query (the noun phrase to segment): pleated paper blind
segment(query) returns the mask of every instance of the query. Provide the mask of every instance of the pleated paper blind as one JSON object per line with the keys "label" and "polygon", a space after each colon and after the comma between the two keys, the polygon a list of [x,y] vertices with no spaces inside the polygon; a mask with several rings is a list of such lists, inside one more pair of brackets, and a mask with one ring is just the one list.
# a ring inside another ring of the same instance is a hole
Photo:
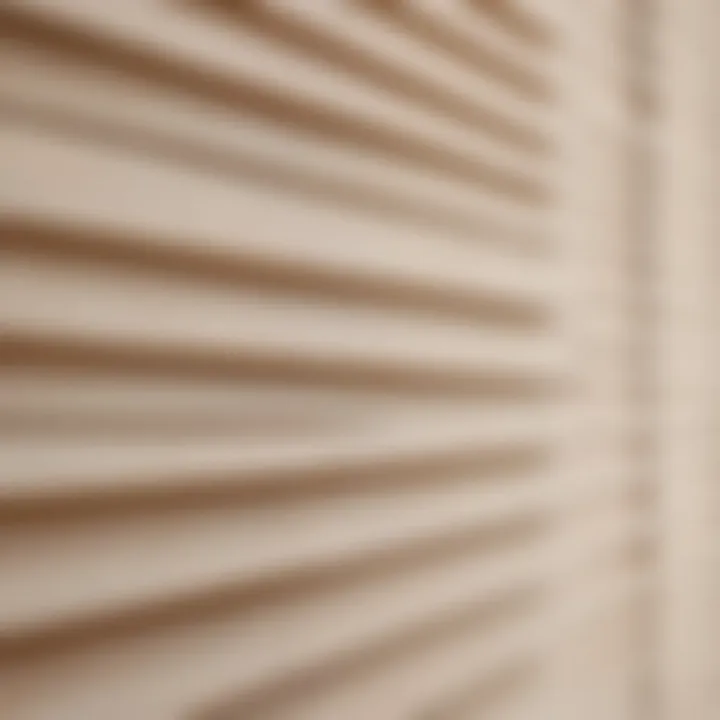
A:
{"label": "pleated paper blind", "polygon": [[15,720],[642,720],[655,626],[656,516],[651,416],[655,395],[641,382],[652,363],[653,320],[644,303],[653,291],[646,192],[659,120],[649,102],[654,64],[629,28],[634,21],[621,1],[587,3],[429,0],[30,0],[3,4],[0,151],[4,161],[0,302],[2,325],[0,531],[0,717]]}

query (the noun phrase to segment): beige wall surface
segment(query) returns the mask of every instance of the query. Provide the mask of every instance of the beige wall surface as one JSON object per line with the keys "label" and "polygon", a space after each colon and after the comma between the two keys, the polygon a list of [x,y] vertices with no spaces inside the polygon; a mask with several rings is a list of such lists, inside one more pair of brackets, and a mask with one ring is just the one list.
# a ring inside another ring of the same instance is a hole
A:
{"label": "beige wall surface", "polygon": [[82,0],[24,0],[0,5],[0,606],[0,719],[30,720],[715,720],[716,623],[715,356],[716,9],[710,0]]}

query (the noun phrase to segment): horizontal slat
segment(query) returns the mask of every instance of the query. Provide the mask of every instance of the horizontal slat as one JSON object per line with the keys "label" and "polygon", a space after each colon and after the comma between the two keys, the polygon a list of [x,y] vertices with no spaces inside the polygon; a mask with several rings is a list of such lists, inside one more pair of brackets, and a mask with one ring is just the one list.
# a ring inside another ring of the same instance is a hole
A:
{"label": "horizontal slat", "polygon": [[325,668],[400,641],[431,625],[482,608],[483,601],[502,598],[508,587],[517,587],[520,581],[530,582],[536,562],[526,551],[514,559],[506,555],[491,560],[473,555],[439,562],[411,572],[396,572],[372,582],[365,578],[355,587],[344,586],[319,595],[314,593],[252,610],[230,611],[225,616],[169,628],[146,629],[139,635],[127,635],[111,643],[37,660],[26,667],[19,661],[0,678],[0,692],[7,692],[15,703],[7,706],[18,720],[101,716],[106,720],[132,717],[176,718],[189,709],[204,707],[222,697],[244,697],[324,664]]}
{"label": "horizontal slat", "polygon": [[[391,95],[371,91],[363,86],[350,84],[330,68],[304,61],[296,53],[286,53],[277,44],[269,44],[255,33],[241,35],[219,24],[208,23],[206,28],[194,16],[187,27],[181,15],[170,24],[163,7],[152,1],[132,0],[116,16],[111,6],[98,14],[94,5],[75,1],[54,7],[53,14],[73,16],[82,35],[112,38],[108,44],[119,43],[118,50],[147,56],[146,80],[151,81],[150,65],[154,62],[177,76],[194,77],[205,73],[205,96],[213,86],[212,75],[228,88],[222,93],[224,110],[234,108],[264,121],[292,127],[295,131],[338,143],[355,145],[367,152],[429,170],[478,189],[483,186],[493,193],[494,201],[511,212],[518,205],[516,199],[541,200],[548,192],[540,179],[526,177],[529,168],[527,153],[516,154],[459,127],[439,125],[433,117],[397,103]],[[156,53],[157,43],[162,41],[162,57]],[[244,93],[249,101],[239,105]]]}
{"label": "horizontal slat", "polygon": [[513,410],[460,413],[442,418],[436,415],[408,420],[404,418],[361,428],[354,432],[313,438],[299,438],[285,442],[252,443],[244,447],[237,442],[209,443],[196,447],[171,444],[164,446],[74,445],[63,440],[54,445],[16,442],[1,453],[5,474],[0,485],[0,498],[19,501],[55,497],[71,497],[88,493],[112,494],[157,493],[202,487],[248,487],[275,483],[288,484],[342,474],[408,465],[416,467],[425,462],[446,458],[474,456],[479,458],[505,448],[519,450],[546,445],[558,432],[557,417],[542,409],[535,412]]}
{"label": "horizontal slat", "polygon": [[[415,14],[397,2],[376,2],[372,0],[360,0],[356,4],[357,12],[348,12],[344,4],[335,0],[326,0],[301,8],[286,0],[270,0],[270,4],[280,8],[288,15],[304,17],[351,47],[364,47],[375,56],[389,60],[392,64],[422,76],[426,80],[468,99],[479,108],[488,107],[515,123],[531,136],[543,138],[548,118],[547,109],[518,96],[504,83],[497,83],[486,73],[469,68],[450,54],[438,52],[437,44],[413,21]],[[484,24],[482,16],[477,16],[475,26]]]}
{"label": "horizontal slat", "polygon": [[542,150],[546,140],[546,108],[529,103],[505,82],[494,82],[493,73],[478,72],[478,66],[470,67],[455,53],[438,43],[439,38],[415,11],[413,7],[391,2],[356,2],[354,8],[334,0],[322,0],[311,5],[299,5],[283,0],[273,0],[244,7],[222,0],[207,3],[220,12],[225,21],[255,28],[308,55],[319,59],[351,78],[363,79],[401,97],[410,98],[434,114],[447,114],[450,109],[454,110],[451,116],[498,140],[513,143],[532,151]]}
{"label": "horizontal slat", "polygon": [[523,627],[524,631],[532,637],[537,645],[534,652],[526,652],[524,657],[516,657],[513,662],[504,663],[490,672],[480,672],[468,677],[461,678],[432,703],[427,713],[431,717],[440,720],[476,720],[478,716],[486,715],[499,720],[508,705],[522,701],[528,705],[528,700],[537,701],[538,678],[543,673],[538,664],[542,662],[544,649],[536,627]]}
{"label": "horizontal slat", "polygon": [[[246,246],[249,250],[320,262],[322,267],[358,259],[360,272],[370,261],[377,270],[427,274],[432,267],[440,282],[444,276],[468,288],[475,277],[479,283],[500,273],[505,282],[512,282],[510,268],[520,273],[513,288],[540,283],[534,264],[503,259],[501,254],[486,250],[482,241],[468,248],[432,234],[433,217],[447,231],[462,225],[466,236],[512,246],[520,235],[538,238],[539,214],[517,211],[499,221],[484,216],[481,199],[475,192],[458,206],[456,191],[430,181],[429,191],[421,173],[404,178],[412,192],[396,203],[397,182],[389,189],[383,186],[382,176],[393,173],[392,166],[372,174],[373,188],[378,182],[384,191],[370,191],[356,185],[342,192],[342,176],[337,176],[335,154],[323,163],[313,151],[311,168],[325,168],[318,178],[298,176],[285,151],[281,163],[273,158],[271,147],[298,148],[298,142],[264,131],[263,155],[257,154],[258,135],[239,130],[247,125],[200,113],[195,106],[108,82],[104,91],[86,75],[44,69],[45,63],[16,54],[5,59],[29,94],[46,98],[35,113],[53,118],[53,106],[68,112],[67,101],[81,110],[91,97],[117,96],[110,106],[113,121],[105,132],[111,118],[93,103],[87,115],[98,122],[83,124],[81,112],[73,111],[80,124],[65,140],[44,129],[33,131],[31,119],[21,115],[18,119],[25,129],[3,127],[0,137],[6,156],[18,164],[18,176],[2,199],[9,210],[42,216],[51,211],[121,227],[138,227],[145,236],[157,232],[183,244],[195,234],[195,242],[209,243],[208,249]],[[427,226],[414,231],[382,221],[388,211]],[[323,204],[278,194],[278,185],[288,184],[304,194],[328,200]],[[55,92],[38,80],[47,75],[67,99],[63,105]],[[373,210],[371,216],[355,213],[348,218],[347,203]],[[3,81],[7,101],[18,95],[9,81]],[[28,61],[37,67],[33,73],[18,68]],[[104,132],[105,141],[93,147],[93,137]],[[24,96],[22,106],[32,108],[32,102]],[[86,183],[92,183],[92,194],[88,195]],[[61,129],[72,123],[66,119]]]}
{"label": "horizontal slat", "polygon": [[[546,212],[516,208],[509,212],[476,192],[464,192],[430,174],[403,171],[397,166],[384,167],[366,156],[349,157],[328,152],[327,146],[312,145],[291,136],[261,131],[256,126],[234,127],[232,144],[224,147],[215,139],[208,141],[191,133],[154,129],[157,120],[139,124],[137,118],[123,124],[94,112],[85,114],[10,96],[4,99],[2,111],[4,125],[20,125],[31,138],[42,141],[40,160],[31,160],[25,174],[37,172],[38,163],[53,171],[46,145],[76,147],[77,161],[94,148],[101,150],[101,159],[123,154],[128,162],[135,159],[139,174],[148,176],[148,158],[158,167],[150,174],[177,173],[211,187],[230,183],[237,194],[265,197],[264,204],[250,211],[249,219],[265,210],[269,198],[275,207],[286,201],[278,192],[296,197],[289,204],[289,212],[296,212],[298,196],[305,201],[301,208],[303,223],[300,228],[289,225],[286,216],[252,229],[265,235],[278,225],[294,231],[283,241],[292,248],[298,231],[306,224],[317,204],[332,215],[351,210],[364,225],[370,220],[384,236],[394,237],[377,219],[409,224],[420,230],[416,242],[426,242],[430,229],[441,230],[463,241],[472,240],[536,253],[547,247]],[[228,233],[226,210],[220,218],[195,218],[189,227],[204,219],[206,229],[215,228]],[[30,200],[22,195],[22,185],[4,200],[17,212]],[[152,196],[166,209],[178,183],[174,182]],[[36,205],[27,212],[43,212],[46,199],[40,186],[38,195],[30,196]],[[16,129],[3,128],[2,145],[12,151]],[[198,203],[189,206],[172,205],[181,218]],[[329,243],[329,237],[305,241],[311,248],[319,242]],[[395,246],[409,232],[405,229],[391,245]],[[35,154],[20,146],[13,153]],[[96,167],[95,179],[102,177],[103,167]],[[221,204],[228,189],[212,202]],[[77,174],[74,181],[82,187],[82,175]],[[136,97],[128,107],[141,106]],[[187,225],[178,229],[188,235]],[[239,240],[236,226],[233,241]],[[188,112],[177,116],[192,117]],[[246,229],[239,237],[250,234]]]}
{"label": "horizontal slat", "polygon": [[348,494],[281,500],[242,507],[229,502],[221,506],[160,509],[150,513],[140,510],[119,517],[103,513],[100,517],[12,524],[0,529],[0,575],[3,579],[3,595],[0,601],[0,636],[17,636],[55,626],[126,612],[160,603],[238,590],[287,575],[313,574],[323,567],[343,567],[348,563],[392,553],[416,544],[427,547],[445,538],[481,531],[484,526],[505,527],[509,532],[515,523],[527,523],[540,509],[539,491],[530,478],[510,481],[508,488],[486,488],[474,472],[461,477],[445,472],[434,486]]}
{"label": "horizontal slat", "polygon": [[66,371],[72,373],[85,372],[91,375],[114,377],[119,375],[148,378],[168,378],[226,382],[237,381],[300,383],[307,386],[421,397],[471,397],[483,401],[535,401],[541,398],[556,397],[563,388],[558,378],[528,374],[511,374],[500,368],[475,368],[463,373],[460,368],[407,364],[337,362],[320,357],[245,352],[235,355],[200,347],[109,341],[104,338],[43,332],[39,335],[18,329],[5,331],[0,363],[4,369],[33,368],[41,372]]}
{"label": "horizontal slat", "polygon": [[[327,682],[297,688],[297,698],[291,692],[289,701],[279,692],[279,697],[268,694],[266,702],[242,703],[211,711],[207,720],[233,720],[248,716],[264,720],[334,720],[341,717],[348,720],[365,720],[370,713],[389,718],[446,718],[444,714],[435,711],[438,700],[459,683],[466,682],[471,678],[479,686],[492,675],[524,662],[537,648],[537,634],[531,621],[511,617],[495,619],[496,627],[488,628],[488,619],[483,617],[476,627],[460,627],[426,647],[417,644],[401,657],[390,656],[375,664],[366,671],[336,678],[332,674]],[[476,713],[486,710],[478,701]]]}
{"label": "horizontal slat", "polygon": [[[470,3],[449,3],[444,0],[419,0],[411,6],[425,21],[445,30],[448,37],[453,36],[456,40],[455,50],[460,56],[468,59],[477,57],[487,75],[505,83],[510,88],[517,89],[538,100],[549,99],[552,94],[551,64],[544,49],[539,50],[502,25],[492,11],[500,3],[485,3],[473,9]],[[484,13],[484,17],[477,16]]]}
{"label": "horizontal slat", "polygon": [[[88,0],[66,0],[53,6],[37,1],[17,3],[14,12],[37,12],[47,17],[68,20],[97,34],[128,39],[138,46],[149,39],[151,46],[161,41],[172,58],[191,60],[199,67],[230,71],[239,77],[247,76],[248,68],[254,78],[285,86],[289,78],[279,74],[291,57],[295,61],[292,74],[298,81],[299,89],[337,105],[363,98],[368,102],[361,112],[394,106],[398,111],[411,81],[424,85],[432,98],[462,99],[469,107],[475,107],[480,117],[488,107],[508,114],[519,123],[546,117],[542,109],[509,91],[505,83],[488,82],[487,74],[475,71],[438,52],[435,46],[414,35],[412,26],[393,29],[385,22],[378,22],[377,8],[384,10],[388,4],[357,3],[349,4],[332,0],[319,0],[311,6],[300,6],[284,0],[266,0],[234,6],[221,0],[196,5],[195,12],[173,13],[156,0],[134,0],[120,8],[108,7],[102,13]],[[352,73],[341,52],[324,58],[334,72],[323,74],[323,64],[306,60],[303,53],[313,54],[321,51],[322,41],[318,39],[316,48],[291,42],[300,34],[273,33],[267,25],[258,33],[252,20],[259,17],[276,18],[277,23],[304,20],[306,26],[323,30],[329,43],[359,52],[356,58],[368,57],[368,64],[356,63],[368,72],[371,61],[385,67],[385,79],[373,73]],[[454,127],[441,122],[442,115],[433,117],[411,106],[404,118],[411,129],[423,121],[429,127]],[[395,92],[371,93],[374,83],[379,86],[402,73],[407,81],[391,89]],[[211,22],[212,15],[203,13],[214,6],[225,9],[224,26]],[[473,25],[484,24],[481,12]],[[353,78],[367,81],[364,85],[351,82]],[[151,24],[156,31],[155,39],[148,31]],[[267,42],[273,35],[284,42]]]}
{"label": "horizontal slat", "polygon": [[[493,275],[491,268],[497,267],[506,279],[513,264],[492,259],[492,254],[479,248],[444,247],[425,230],[412,236],[366,218],[342,216],[343,208],[315,208],[313,204],[283,197],[243,176],[235,176],[231,185],[211,167],[209,172],[197,172],[192,167],[161,163],[148,164],[146,156],[132,156],[111,147],[93,148],[80,139],[63,139],[25,129],[4,127],[0,139],[6,157],[12,159],[18,169],[15,180],[4,192],[4,204],[15,213],[42,218],[50,214],[63,218],[104,223],[111,227],[135,229],[145,235],[178,236],[178,243],[191,236],[224,249],[245,245],[253,251],[262,243],[270,253],[285,253],[295,259],[301,249],[305,258],[321,258],[326,254],[325,264],[358,257],[393,270],[398,267],[400,257],[407,257],[410,246],[433,254],[409,261],[409,273],[415,268],[426,273],[432,262],[438,264],[438,275],[450,272],[459,281]],[[478,239],[496,234],[476,216],[473,232]],[[512,221],[522,220],[537,236],[539,217],[535,215],[524,220],[519,212]],[[368,248],[343,249],[354,239],[368,243]],[[381,241],[387,246],[387,259],[376,260]],[[530,276],[530,263],[523,272],[522,263],[513,262],[524,278]],[[476,268],[487,257],[491,263],[487,272]],[[459,270],[460,261],[472,263],[471,268]],[[465,223],[465,232],[470,234],[470,223]],[[239,227],[236,218],[244,218]]]}
{"label": "horizontal slat", "polygon": [[[65,424],[79,436],[84,431],[88,440],[105,425],[132,432],[134,422],[139,435],[150,429],[159,434],[143,435],[148,442],[161,437],[164,427],[187,423],[188,437],[203,438],[203,422],[209,423],[210,432],[220,432],[236,438],[288,438],[293,432],[304,436],[323,433],[331,439],[344,432],[392,426],[434,416],[452,418],[469,411],[480,410],[477,398],[423,398],[303,386],[278,382],[261,385],[253,382],[188,381],[169,378],[106,377],[60,373],[42,374],[32,370],[19,369],[13,372],[6,370],[0,374],[0,418],[3,433],[11,433],[17,438],[53,425],[59,432]],[[526,407],[525,399],[514,403],[508,400],[502,404],[505,409]],[[489,400],[487,410],[500,410]]]}
{"label": "horizontal slat", "polygon": [[[402,269],[351,253],[344,257],[316,263],[312,252],[304,253],[297,247],[297,256],[240,240],[236,248],[205,247],[200,239],[185,238],[174,241],[166,237],[139,237],[90,224],[63,223],[15,217],[0,223],[5,254],[46,258],[44,262],[75,263],[82,266],[90,262],[127,272],[160,274],[187,283],[212,284],[219,290],[245,288],[343,304],[350,312],[356,306],[413,313],[434,322],[443,317],[513,331],[536,331],[549,327],[553,323],[552,293],[549,289],[543,268],[527,265],[522,273],[516,264],[499,262],[498,256],[481,254],[466,259],[485,268],[473,278],[452,278],[453,269],[412,267]],[[517,286],[525,275],[528,281],[523,287]],[[419,242],[414,252],[424,250]]]}
{"label": "horizontal slat", "polygon": [[[527,47],[542,49],[546,51],[550,48],[553,38],[553,26],[547,22],[547,18],[532,0],[503,0],[499,2],[489,2],[485,0],[468,0],[467,5],[477,16],[485,18],[492,18],[493,26],[502,32],[513,35]],[[566,9],[566,3],[561,3],[562,9]]]}
{"label": "horizontal slat", "polygon": [[[518,218],[504,213],[496,201],[486,199],[477,187],[464,187],[430,172],[421,172],[354,149],[333,147],[324,138],[313,139],[243,117],[239,118],[208,110],[200,104],[172,93],[149,93],[141,79],[129,82],[96,68],[64,63],[49,51],[23,49],[4,54],[3,63],[12,71],[11,80],[4,80],[0,89],[3,100],[2,116],[33,130],[127,150],[146,162],[149,156],[157,161],[211,174],[220,174],[229,179],[265,175],[266,184],[275,175],[275,185],[306,194],[327,186],[326,194],[339,199],[342,203],[370,211],[374,208],[413,217],[412,203],[426,205],[425,215],[445,216],[450,223],[474,225],[479,231],[490,225],[488,235],[520,227],[525,208],[515,208]],[[532,230],[529,225],[525,245],[532,245]],[[415,212],[416,223],[422,219],[422,213]]]}
{"label": "horizontal slat", "polygon": [[249,382],[224,383],[179,381],[168,378],[86,377],[61,373],[52,375],[20,370],[0,374],[0,437],[35,439],[39,442],[51,435],[74,436],[88,443],[103,435],[121,441],[134,437],[144,443],[162,441],[163,437],[176,437],[196,441],[209,438],[282,438],[336,433],[378,422],[378,414],[410,417],[414,414],[450,411],[453,406],[441,402],[403,401],[399,398],[384,398],[372,395],[302,387],[278,383],[261,387]]}
{"label": "horizontal slat", "polygon": [[419,371],[471,374],[496,369],[508,374],[550,379],[563,371],[560,349],[543,335],[527,336],[482,329],[467,322],[421,320],[406,313],[389,313],[356,307],[349,310],[330,301],[320,302],[299,296],[282,298],[270,293],[176,282],[159,276],[88,265],[59,264],[38,257],[6,257],[0,270],[0,316],[7,330],[52,338],[158,347],[169,352],[216,354],[239,357],[286,357],[295,362],[314,361],[343,365],[400,368]]}

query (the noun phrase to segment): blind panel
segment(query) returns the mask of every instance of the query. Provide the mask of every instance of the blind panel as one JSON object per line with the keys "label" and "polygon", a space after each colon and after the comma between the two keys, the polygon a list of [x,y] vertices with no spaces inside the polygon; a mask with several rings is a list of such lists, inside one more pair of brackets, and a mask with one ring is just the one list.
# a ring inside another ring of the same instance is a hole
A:
{"label": "blind panel", "polygon": [[1,291],[5,327],[2,430],[9,441],[3,453],[0,574],[3,580],[0,697],[11,718],[364,718],[370,709],[386,718],[490,711],[500,717],[529,706],[539,659],[544,519],[568,355],[555,329],[558,268],[547,226],[553,183],[552,99],[540,68],[551,52],[516,11],[438,4],[315,3],[92,3],[14,3],[1,11],[13,39],[4,50],[2,149],[17,172],[7,189]]}
{"label": "blind panel", "polygon": [[707,373],[708,321],[706,128],[699,39],[708,10],[703,1],[629,11],[622,1],[533,3],[522,0],[316,0],[180,0],[31,0],[3,5],[0,149],[9,170],[2,187],[0,406],[0,715],[11,720],[111,720],[123,718],[222,720],[438,719],[447,720],[705,720],[709,658],[705,552],[711,533],[691,526],[708,496]]}

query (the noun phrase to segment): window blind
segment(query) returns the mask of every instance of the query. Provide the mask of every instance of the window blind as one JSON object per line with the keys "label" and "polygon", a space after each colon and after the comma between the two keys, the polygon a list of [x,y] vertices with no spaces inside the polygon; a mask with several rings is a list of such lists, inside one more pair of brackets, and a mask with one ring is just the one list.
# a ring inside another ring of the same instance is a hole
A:
{"label": "window blind", "polygon": [[[634,266],[629,253],[638,237],[654,252],[637,188],[646,146],[663,148],[663,117],[636,99],[654,76],[620,40],[629,20],[621,2],[556,3],[339,0],[124,0],[31,0],[0,7],[3,30],[0,143],[9,171],[3,186],[1,301],[3,323],[0,512],[0,706],[8,720],[166,720],[567,719],[638,720],[648,712],[638,689],[652,673],[646,644],[661,633],[657,470],[645,463],[653,446],[627,447],[652,429],[654,396],[632,391],[655,357],[642,304],[654,288],[652,271]],[[635,630],[652,607],[658,612],[642,637]]]}

